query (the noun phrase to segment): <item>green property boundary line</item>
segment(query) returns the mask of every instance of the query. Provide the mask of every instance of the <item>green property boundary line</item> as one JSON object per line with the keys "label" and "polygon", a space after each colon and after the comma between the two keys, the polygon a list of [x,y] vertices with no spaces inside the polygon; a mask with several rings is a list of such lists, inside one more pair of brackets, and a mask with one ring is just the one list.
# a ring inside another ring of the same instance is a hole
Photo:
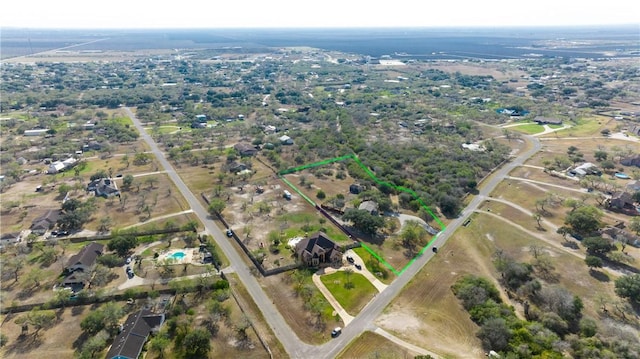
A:
{"label": "green property boundary line", "polygon": [[440,233],[446,229],[446,227],[439,218],[436,217],[431,210],[413,190],[402,186],[397,186],[391,183],[378,179],[369,168],[365,166],[355,154],[350,154],[333,158],[283,170],[278,172],[278,176],[293,190],[313,206],[317,208],[317,204],[288,180],[284,176],[284,175],[293,173],[307,169],[321,166],[350,159],[355,161],[358,166],[365,171],[365,173],[379,185],[386,185],[398,191],[404,192],[409,194],[417,200],[422,208],[436,221],[441,228],[439,232],[434,235],[431,239],[401,270],[397,270],[372,249],[362,242],[360,242],[361,246],[395,274],[399,276],[408,268],[430,247],[437,238]]}

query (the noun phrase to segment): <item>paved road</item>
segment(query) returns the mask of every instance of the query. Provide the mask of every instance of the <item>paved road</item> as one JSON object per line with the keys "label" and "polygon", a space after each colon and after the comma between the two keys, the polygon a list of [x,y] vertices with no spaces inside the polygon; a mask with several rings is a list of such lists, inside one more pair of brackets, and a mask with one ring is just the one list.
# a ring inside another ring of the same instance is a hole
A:
{"label": "paved road", "polygon": [[[155,142],[147,133],[140,122],[129,108],[124,109],[153,153],[195,213],[204,224],[206,229],[214,238],[231,263],[238,276],[255,302],[261,310],[266,320],[289,355],[293,358],[333,358],[354,339],[364,331],[368,330],[375,331],[374,321],[403,288],[424,266],[435,254],[431,251],[425,251],[424,255],[416,260],[402,275],[394,280],[383,292],[378,294],[353,320],[344,330],[340,336],[322,345],[312,346],[304,343],[295,335],[272,303],[270,298],[265,294],[256,278],[252,276],[239,254],[214,222],[210,219],[207,211],[188,188],[165,157]],[[495,172],[479,190],[479,196],[475,196],[460,217],[451,222],[447,228],[437,236],[434,246],[441,247],[467,218],[508,174],[514,168],[521,165],[541,148],[540,142],[532,136],[521,136],[531,144],[531,148],[519,154]]]}
{"label": "paved road", "polygon": [[317,357],[317,349],[310,345],[303,343],[292,331],[278,311],[270,298],[265,294],[256,278],[252,275],[239,254],[228,240],[219,227],[210,219],[207,211],[185,184],[168,161],[161,150],[129,108],[123,107],[127,114],[132,120],[143,140],[148,144],[150,149],[175,185],[187,201],[190,207],[203,223],[207,232],[212,235],[219,247],[230,261],[233,268],[251,296],[262,312],[266,320],[286,350],[292,358],[312,358]]}
{"label": "paved road", "polygon": [[[397,295],[402,289],[424,266],[436,254],[431,251],[425,251],[423,256],[417,259],[401,276],[397,278],[381,293],[374,298],[343,331],[342,335],[331,342],[321,347],[328,347],[322,358],[334,358],[348,343],[365,330],[375,330],[373,323],[383,310]],[[450,223],[446,230],[440,233],[433,245],[440,248],[467,218],[484,200],[495,188],[515,167],[520,166],[529,158],[541,149],[541,144],[537,139],[531,136],[521,136],[531,144],[531,148],[519,154],[495,172],[483,185],[479,192],[465,209],[462,215]]]}

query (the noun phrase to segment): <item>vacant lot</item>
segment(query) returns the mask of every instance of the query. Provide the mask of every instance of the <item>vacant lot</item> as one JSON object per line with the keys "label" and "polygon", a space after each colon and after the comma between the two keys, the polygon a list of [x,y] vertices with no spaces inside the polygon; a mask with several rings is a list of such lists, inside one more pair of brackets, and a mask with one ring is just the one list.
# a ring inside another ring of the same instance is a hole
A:
{"label": "vacant lot", "polygon": [[379,335],[368,331],[365,331],[345,348],[337,357],[341,359],[379,358],[410,358],[414,356],[410,351]]}

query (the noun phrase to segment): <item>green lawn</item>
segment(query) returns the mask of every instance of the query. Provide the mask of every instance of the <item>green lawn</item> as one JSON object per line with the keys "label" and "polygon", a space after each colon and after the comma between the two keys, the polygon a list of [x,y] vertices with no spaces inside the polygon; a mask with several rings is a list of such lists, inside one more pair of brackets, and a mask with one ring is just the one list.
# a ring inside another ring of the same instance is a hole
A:
{"label": "green lawn", "polygon": [[[321,280],[327,288],[346,311],[352,315],[356,315],[373,297],[377,292],[374,286],[362,275],[358,273],[354,273],[348,274],[344,271],[339,271],[335,273],[321,276]],[[350,289],[345,288],[345,284],[349,282],[355,285]]]}
{"label": "green lawn", "polygon": [[572,127],[567,129],[561,130],[553,134],[553,136],[568,137],[579,137],[584,136],[595,135],[600,136],[601,129],[606,125],[607,119],[599,118],[583,118],[581,119],[576,119],[572,125]]}
{"label": "green lawn", "polygon": [[520,132],[523,132],[529,134],[534,134],[539,133],[544,131],[544,127],[542,125],[534,124],[528,124],[524,125],[511,127],[508,129],[513,130]]}

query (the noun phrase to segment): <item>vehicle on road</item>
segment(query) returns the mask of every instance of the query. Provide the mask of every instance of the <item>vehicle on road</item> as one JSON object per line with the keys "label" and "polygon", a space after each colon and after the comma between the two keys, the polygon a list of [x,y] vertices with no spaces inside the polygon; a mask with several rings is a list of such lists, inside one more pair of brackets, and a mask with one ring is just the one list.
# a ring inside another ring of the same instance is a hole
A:
{"label": "vehicle on road", "polygon": [[355,264],[355,268],[359,270],[363,269],[361,268],[363,267],[359,264]]}
{"label": "vehicle on road", "polygon": [[126,264],[130,264],[132,260],[131,257],[127,257],[126,262]]}
{"label": "vehicle on road", "polygon": [[226,232],[227,237],[232,237],[233,235],[233,231],[231,229],[227,229]]}
{"label": "vehicle on road", "polygon": [[433,247],[432,250],[434,253],[437,253],[438,249],[437,247]]}
{"label": "vehicle on road", "polygon": [[331,333],[331,336],[334,338],[340,335],[342,331],[342,329],[341,327],[337,327],[333,329]]}
{"label": "vehicle on road", "polygon": [[346,258],[348,262],[353,264],[354,262],[354,258],[350,256],[347,256]]}

